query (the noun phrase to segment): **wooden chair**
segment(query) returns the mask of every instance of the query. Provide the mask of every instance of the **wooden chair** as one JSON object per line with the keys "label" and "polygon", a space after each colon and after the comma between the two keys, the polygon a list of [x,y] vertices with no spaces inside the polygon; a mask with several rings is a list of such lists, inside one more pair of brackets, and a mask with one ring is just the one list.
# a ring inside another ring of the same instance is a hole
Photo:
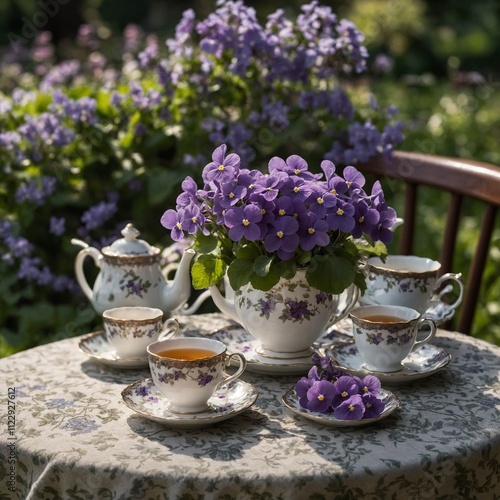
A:
{"label": "wooden chair", "polygon": [[358,167],[365,173],[370,173],[382,178],[396,179],[406,184],[402,231],[398,251],[402,254],[412,254],[415,235],[418,186],[423,185],[434,187],[451,194],[439,260],[442,264],[441,273],[451,272],[461,214],[461,206],[464,198],[469,197],[482,201],[485,205],[479,236],[467,280],[464,298],[461,306],[457,325],[455,329],[463,333],[470,334],[479,294],[483,273],[488,256],[489,246],[495,222],[495,215],[500,206],[500,167],[480,162],[416,153],[398,151],[394,153],[392,163],[387,163],[382,157],[378,157]]}

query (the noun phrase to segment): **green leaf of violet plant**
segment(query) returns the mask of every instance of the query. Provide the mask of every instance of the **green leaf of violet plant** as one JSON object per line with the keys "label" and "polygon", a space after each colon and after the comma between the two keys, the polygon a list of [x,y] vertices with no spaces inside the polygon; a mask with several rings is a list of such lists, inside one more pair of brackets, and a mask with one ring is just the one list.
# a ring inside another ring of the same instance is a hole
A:
{"label": "green leaf of violet plant", "polygon": [[206,288],[220,281],[224,276],[226,267],[221,257],[214,254],[203,254],[198,257],[191,270],[193,287],[198,290]]}

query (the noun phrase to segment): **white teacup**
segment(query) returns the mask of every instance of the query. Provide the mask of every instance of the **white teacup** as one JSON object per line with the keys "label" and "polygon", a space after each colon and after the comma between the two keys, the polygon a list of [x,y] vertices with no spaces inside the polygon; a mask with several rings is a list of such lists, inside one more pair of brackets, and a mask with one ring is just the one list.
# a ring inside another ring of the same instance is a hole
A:
{"label": "white teacup", "polygon": [[425,312],[429,307],[434,294],[445,281],[452,281],[458,284],[459,290],[459,296],[451,306],[454,310],[461,303],[464,289],[464,285],[460,278],[460,274],[447,273],[438,278],[438,273],[441,266],[439,262],[428,258],[415,256],[391,255],[386,258],[384,263],[378,256],[367,259],[367,275],[366,282],[367,288],[364,295],[360,297],[360,303],[364,305],[397,305],[412,308],[421,313]]}
{"label": "white teacup", "polygon": [[163,313],[160,309],[147,307],[133,306],[127,306],[105,310],[102,316],[107,339],[110,345],[115,349],[118,356],[127,359],[141,357],[146,357],[147,353],[146,349],[149,344],[161,338],[170,338],[176,335],[179,330],[179,323],[174,319],[169,319],[163,322]]}
{"label": "white teacup", "polygon": [[[365,367],[369,370],[384,372],[394,372],[402,369],[402,362],[410,353],[415,345],[419,345],[430,341],[436,333],[436,324],[430,319],[421,317],[416,310],[400,306],[363,306],[355,308],[349,313],[353,323],[353,335],[356,346],[365,363]],[[431,329],[429,333],[423,340],[417,340],[417,333],[425,324]]]}
{"label": "white teacup", "polygon": [[[237,353],[229,354],[223,343],[213,339],[192,337],[163,340],[150,344],[147,349],[150,369],[155,385],[168,401],[168,407],[170,411],[178,413],[198,413],[204,411],[208,408],[208,400],[223,384],[227,384],[241,375],[246,367],[246,358],[241,354]],[[233,375],[224,377],[225,367],[230,364],[231,358],[239,359],[239,368]]]}

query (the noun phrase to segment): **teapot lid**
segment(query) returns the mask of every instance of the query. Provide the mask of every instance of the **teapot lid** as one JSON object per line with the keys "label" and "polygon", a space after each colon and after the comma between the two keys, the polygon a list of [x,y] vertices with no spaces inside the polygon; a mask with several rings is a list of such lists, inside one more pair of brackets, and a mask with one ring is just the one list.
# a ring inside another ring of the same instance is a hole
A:
{"label": "teapot lid", "polygon": [[113,242],[110,246],[103,249],[103,253],[109,256],[137,256],[154,255],[159,250],[149,245],[146,241],[136,238],[141,234],[134,226],[132,223],[128,223],[121,233],[124,237]]}

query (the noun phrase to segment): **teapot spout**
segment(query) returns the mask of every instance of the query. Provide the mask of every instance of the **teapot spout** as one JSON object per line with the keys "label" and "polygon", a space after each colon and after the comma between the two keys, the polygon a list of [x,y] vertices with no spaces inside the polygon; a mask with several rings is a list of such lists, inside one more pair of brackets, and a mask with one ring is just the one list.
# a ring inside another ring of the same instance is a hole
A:
{"label": "teapot spout", "polygon": [[[216,286],[210,286],[209,290],[215,305],[219,310],[229,318],[238,323],[241,324],[241,322],[239,318],[235,308],[234,301],[231,301],[224,297]],[[233,297],[233,295],[231,294],[228,296]]]}
{"label": "teapot spout", "polygon": [[187,249],[184,253],[171,285],[166,287],[163,295],[162,308],[165,313],[169,313],[189,300],[191,292],[190,264],[196,252],[192,249]]}

